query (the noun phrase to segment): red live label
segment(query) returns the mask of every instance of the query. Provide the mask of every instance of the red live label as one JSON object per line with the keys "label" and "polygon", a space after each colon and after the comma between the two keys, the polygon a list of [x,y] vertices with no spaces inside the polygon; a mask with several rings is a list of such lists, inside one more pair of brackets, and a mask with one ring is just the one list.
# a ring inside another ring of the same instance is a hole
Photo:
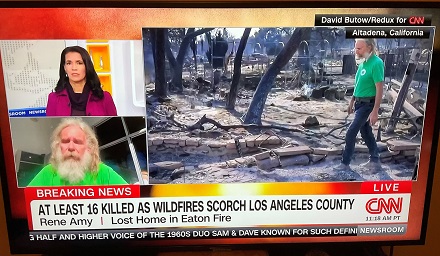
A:
{"label": "red live label", "polygon": [[361,193],[364,194],[376,194],[397,193],[411,193],[412,183],[411,181],[375,181],[371,182],[363,182],[361,186]]}

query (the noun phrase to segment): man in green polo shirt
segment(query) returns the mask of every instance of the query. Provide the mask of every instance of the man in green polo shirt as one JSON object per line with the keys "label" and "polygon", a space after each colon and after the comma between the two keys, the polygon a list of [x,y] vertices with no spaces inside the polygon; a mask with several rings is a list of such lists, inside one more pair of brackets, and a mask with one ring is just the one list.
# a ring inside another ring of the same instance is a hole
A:
{"label": "man in green polo shirt", "polygon": [[374,39],[356,39],[355,44],[355,50],[357,59],[359,64],[355,79],[355,87],[352,99],[350,101],[348,109],[348,114],[354,113],[355,116],[346,133],[345,144],[342,161],[340,165],[336,167],[336,170],[350,170],[349,166],[354,152],[357,134],[360,132],[363,139],[369,151],[370,157],[369,162],[360,166],[376,172],[380,167],[379,158],[379,153],[373,132],[372,127],[378,121],[378,113],[380,105],[382,99],[384,79],[384,62],[376,55],[376,44]]}
{"label": "man in green polo shirt", "polygon": [[45,166],[33,179],[28,186],[54,186],[77,185],[122,185],[127,183],[123,178],[110,167],[100,161],[99,152],[99,145],[95,134],[89,126],[79,118],[66,118],[61,121],[57,128],[53,131],[51,149],[52,147],[52,153],[49,165]]}

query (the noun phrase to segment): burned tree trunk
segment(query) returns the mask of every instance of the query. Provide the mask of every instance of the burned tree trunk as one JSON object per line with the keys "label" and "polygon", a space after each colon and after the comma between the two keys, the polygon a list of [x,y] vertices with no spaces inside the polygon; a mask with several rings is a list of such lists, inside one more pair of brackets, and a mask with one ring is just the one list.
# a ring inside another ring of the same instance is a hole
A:
{"label": "burned tree trunk", "polygon": [[177,64],[176,60],[173,54],[171,49],[171,45],[168,39],[167,39],[165,43],[166,43],[165,49],[166,57],[168,60],[171,71],[173,73],[176,68]]}
{"label": "burned tree trunk", "polygon": [[244,123],[249,124],[261,124],[261,117],[267,97],[272,87],[276,77],[281,70],[287,63],[291,58],[298,48],[302,39],[303,39],[303,35],[309,33],[310,28],[296,28],[293,33],[291,37],[282,50],[277,56],[275,60],[261,79],[253,96],[252,101],[246,112],[244,116]]}
{"label": "burned tree trunk", "polygon": [[194,63],[196,72],[196,77],[197,75],[197,69],[198,71],[197,66],[197,46],[195,38],[194,38],[191,40],[190,47],[193,54]]}
{"label": "burned tree trunk", "polygon": [[155,75],[156,75],[155,80],[155,95],[161,98],[167,98],[167,86],[165,76],[165,41],[166,29],[160,28],[156,28],[158,29],[154,29],[154,53]]}
{"label": "burned tree trunk", "polygon": [[154,83],[155,76],[154,63],[154,44],[152,36],[152,30],[155,30],[153,29],[143,29],[142,32],[143,41],[144,67],[144,71],[145,83],[147,84]]}
{"label": "burned tree trunk", "polygon": [[191,42],[191,40],[197,36],[209,31],[213,30],[215,28],[208,28],[200,29],[196,31],[195,30],[194,28],[189,28],[180,46],[178,54],[176,60],[176,65],[173,70],[173,74],[171,83],[174,88],[178,91],[182,91],[183,89],[182,80],[182,76],[184,60],[187,50]]}
{"label": "burned tree trunk", "polygon": [[246,46],[251,29],[252,28],[246,28],[243,33],[243,35],[240,41],[239,45],[234,61],[234,67],[233,76],[227,103],[226,108],[232,110],[235,108],[236,99],[238,91],[239,81],[241,74],[241,66],[243,53]]}

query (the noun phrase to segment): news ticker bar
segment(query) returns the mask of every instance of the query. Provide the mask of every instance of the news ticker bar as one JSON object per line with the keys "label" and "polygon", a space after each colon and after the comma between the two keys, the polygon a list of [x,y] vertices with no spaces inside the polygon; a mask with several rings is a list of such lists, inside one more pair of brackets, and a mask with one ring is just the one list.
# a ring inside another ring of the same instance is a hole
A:
{"label": "news ticker bar", "polygon": [[230,238],[250,238],[287,237],[321,237],[344,236],[377,236],[404,235],[407,231],[407,224],[394,224],[392,225],[370,225],[348,226],[335,226],[327,227],[323,226],[297,227],[266,227],[230,228],[196,228],[161,229],[109,230],[65,231],[30,231],[29,235],[30,239],[35,241],[50,240],[56,241],[65,240],[155,240],[178,239],[207,239]]}
{"label": "news ticker bar", "polygon": [[357,15],[331,14],[316,14],[315,17],[315,26],[336,26],[340,27],[351,26],[431,26],[431,15],[414,15],[410,16],[398,15],[391,15],[361,14]]}
{"label": "news ticker bar", "polygon": [[404,28],[400,27],[345,27],[346,33],[346,38],[404,38],[408,39],[415,38],[426,39],[430,38],[430,34],[433,29],[429,27],[408,27]]}
{"label": "news ticker bar", "polygon": [[9,110],[9,117],[33,117],[46,116],[46,109],[45,107],[42,107],[38,108],[33,108],[17,109],[13,109]]}

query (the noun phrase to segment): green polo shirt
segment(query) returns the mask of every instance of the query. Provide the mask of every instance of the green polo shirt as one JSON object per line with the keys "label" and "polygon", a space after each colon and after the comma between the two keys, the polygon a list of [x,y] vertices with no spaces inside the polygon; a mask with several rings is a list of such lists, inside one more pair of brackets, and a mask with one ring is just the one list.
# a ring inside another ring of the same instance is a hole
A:
{"label": "green polo shirt", "polygon": [[58,186],[81,185],[123,185],[127,183],[123,178],[110,167],[102,163],[100,163],[98,167],[98,171],[96,173],[86,172],[83,180],[79,182],[75,183],[71,183],[61,178],[58,173],[51,164],[44,167],[34,178],[29,184],[28,186]]}
{"label": "green polo shirt", "polygon": [[369,59],[360,64],[357,71],[355,78],[355,86],[353,95],[356,97],[372,97],[376,96],[376,83],[383,82],[384,80],[384,64],[381,58],[374,54],[372,54]]}

